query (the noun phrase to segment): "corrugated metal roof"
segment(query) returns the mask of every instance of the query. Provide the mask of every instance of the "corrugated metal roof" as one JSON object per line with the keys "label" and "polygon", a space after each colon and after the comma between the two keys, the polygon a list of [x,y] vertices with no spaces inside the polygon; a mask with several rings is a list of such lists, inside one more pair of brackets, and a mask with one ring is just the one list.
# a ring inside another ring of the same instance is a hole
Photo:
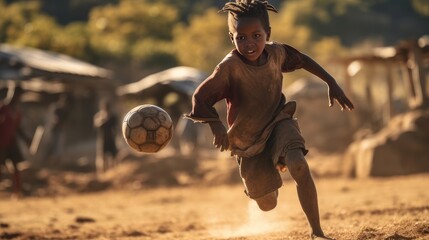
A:
{"label": "corrugated metal roof", "polygon": [[142,94],[156,87],[166,86],[170,87],[176,91],[181,92],[190,96],[198,86],[208,75],[200,70],[194,68],[182,66],[179,66],[162,71],[148,76],[136,82],[124,85],[118,88],[117,93],[119,96],[132,95]]}
{"label": "corrugated metal roof", "polygon": [[111,74],[110,71],[71,57],[66,55],[38,49],[26,47],[18,47],[5,44],[0,44],[0,61],[11,61],[15,63],[19,63],[30,68],[48,72],[71,74],[83,76],[87,76],[101,78],[110,78]]}

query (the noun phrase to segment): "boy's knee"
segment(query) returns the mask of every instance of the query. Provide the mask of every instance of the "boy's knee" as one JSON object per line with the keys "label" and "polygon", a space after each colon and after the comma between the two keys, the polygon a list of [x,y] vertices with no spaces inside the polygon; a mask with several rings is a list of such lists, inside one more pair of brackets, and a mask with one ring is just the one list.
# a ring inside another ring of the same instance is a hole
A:
{"label": "boy's knee", "polygon": [[291,149],[293,150],[289,150],[286,154],[286,164],[289,171],[292,177],[296,180],[298,180],[305,176],[309,175],[310,171],[309,172],[309,167],[303,153],[301,149]]}
{"label": "boy's knee", "polygon": [[269,211],[275,208],[277,204],[278,190],[275,191],[256,199],[255,200],[262,211]]}

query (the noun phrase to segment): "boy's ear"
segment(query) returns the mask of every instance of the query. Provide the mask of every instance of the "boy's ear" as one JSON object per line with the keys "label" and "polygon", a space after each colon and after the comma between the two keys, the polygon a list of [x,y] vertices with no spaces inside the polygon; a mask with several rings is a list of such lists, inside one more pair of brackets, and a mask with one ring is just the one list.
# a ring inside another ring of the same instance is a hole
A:
{"label": "boy's ear", "polygon": [[271,33],[271,28],[269,28],[269,30],[267,32],[267,36],[266,41],[269,41]]}
{"label": "boy's ear", "polygon": [[233,35],[230,31],[229,33],[229,36],[232,43],[234,44]]}

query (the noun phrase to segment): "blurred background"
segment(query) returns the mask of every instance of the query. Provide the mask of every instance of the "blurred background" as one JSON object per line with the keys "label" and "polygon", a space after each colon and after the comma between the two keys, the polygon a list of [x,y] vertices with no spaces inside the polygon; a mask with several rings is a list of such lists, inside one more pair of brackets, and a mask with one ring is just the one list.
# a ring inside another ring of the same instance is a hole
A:
{"label": "blurred background", "polygon": [[[190,98],[193,91],[233,47],[228,38],[226,15],[216,12],[227,2],[216,0],[78,0],[12,1],[0,0],[0,69],[1,99],[5,98],[10,81],[20,85],[24,91],[21,104],[23,129],[31,139],[30,145],[21,141],[20,145],[26,159],[18,168],[22,170],[24,195],[53,195],[60,189],[51,190],[46,179],[57,171],[71,171],[91,174],[97,171],[97,129],[93,124],[93,118],[99,109],[99,102],[107,99],[117,115],[116,141],[120,166],[116,163],[101,175],[85,175],[84,180],[62,179],[55,182],[63,185],[62,191],[75,191],[66,182],[81,183],[81,191],[102,190],[127,182],[132,187],[167,185],[184,185],[203,180],[227,183],[240,182],[235,164],[221,160],[229,157],[215,152],[211,144],[212,137],[205,126],[194,126],[181,119],[181,114],[189,112],[191,105]],[[318,176],[341,176],[358,177],[399,175],[429,171],[428,69],[429,63],[429,2],[424,0],[321,1],[272,0],[279,13],[270,13],[272,29],[272,40],[289,44],[312,57],[332,74],[355,104],[356,110],[351,113],[341,112],[338,107],[328,108],[327,89],[323,83],[304,71],[297,71],[284,76],[284,90],[288,100],[298,100],[297,116],[310,149],[309,162],[316,166],[314,174]],[[121,126],[122,117],[132,108],[143,103],[152,103],[163,107],[172,116],[176,132],[170,145],[158,154],[144,155],[131,151],[122,139]],[[64,122],[58,138],[54,121],[58,105],[66,102],[61,118]],[[4,173],[0,179],[0,188],[7,192],[12,190],[12,183]],[[158,170],[163,172],[164,179],[155,178]],[[57,143],[56,150],[50,150],[53,141]],[[218,108],[222,115],[224,110],[221,104]],[[184,161],[172,161],[172,156]],[[208,161],[197,162],[202,158]]]}

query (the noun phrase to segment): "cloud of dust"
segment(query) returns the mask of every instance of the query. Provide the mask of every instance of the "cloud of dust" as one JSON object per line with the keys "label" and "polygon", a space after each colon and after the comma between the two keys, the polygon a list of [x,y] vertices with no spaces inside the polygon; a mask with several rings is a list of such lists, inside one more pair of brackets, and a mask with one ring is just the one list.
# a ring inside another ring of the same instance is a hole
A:
{"label": "cloud of dust", "polygon": [[260,210],[256,202],[252,200],[248,200],[247,216],[242,220],[242,224],[231,226],[231,225],[209,230],[211,235],[217,238],[221,237],[222,238],[240,237],[247,236],[258,235],[276,232],[284,231],[288,227],[284,221],[276,221],[276,215],[278,215],[275,210],[268,212],[264,212]]}

